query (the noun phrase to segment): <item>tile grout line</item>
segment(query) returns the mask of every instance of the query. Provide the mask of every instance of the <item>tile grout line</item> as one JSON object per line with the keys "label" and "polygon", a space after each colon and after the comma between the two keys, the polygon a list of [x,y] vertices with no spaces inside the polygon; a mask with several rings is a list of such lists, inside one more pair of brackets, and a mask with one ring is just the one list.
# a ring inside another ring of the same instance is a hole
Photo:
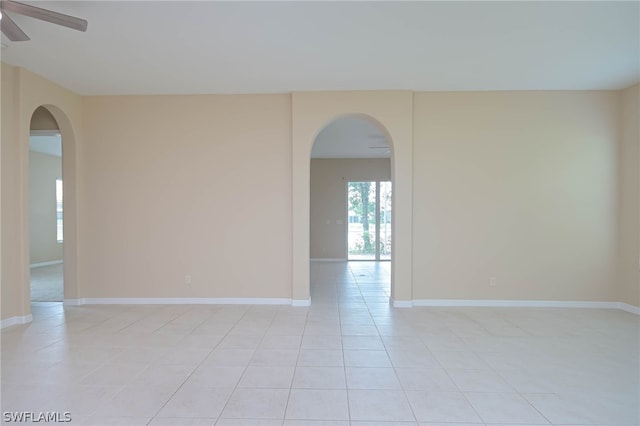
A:
{"label": "tile grout line", "polygon": [[[152,417],[150,421],[147,426],[151,423],[164,408],[175,396],[183,387],[197,369],[204,364],[206,360],[211,354],[230,333],[233,328],[239,323],[246,313],[246,312],[235,322],[234,321],[234,326],[230,328],[224,336],[209,352],[203,359],[200,363],[198,363],[181,384],[177,388],[171,395],[167,400],[158,410]],[[235,390],[235,387],[229,395],[225,404],[218,415],[215,424],[217,422],[228,401]],[[205,320],[203,323],[207,321]]]}
{"label": "tile grout line", "polygon": [[[338,293],[338,279],[336,279],[334,285],[338,302],[337,304],[338,306],[338,319],[340,327],[340,337],[342,360],[342,365],[343,375],[345,382],[345,390],[347,406],[347,420],[351,425],[352,421],[350,395],[349,388],[347,380],[346,368],[346,360],[344,350],[344,344],[342,336],[342,314],[340,308],[340,301]],[[348,263],[349,270],[351,274],[355,279],[352,269]]]}

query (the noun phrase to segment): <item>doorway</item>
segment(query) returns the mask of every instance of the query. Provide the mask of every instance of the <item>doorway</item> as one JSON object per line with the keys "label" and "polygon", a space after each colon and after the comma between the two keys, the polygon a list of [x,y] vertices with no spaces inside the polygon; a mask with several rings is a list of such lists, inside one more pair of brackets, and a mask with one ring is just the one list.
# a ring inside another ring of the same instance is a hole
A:
{"label": "doorway", "polygon": [[392,186],[390,181],[378,181],[350,181],[347,185],[347,195],[348,215],[347,222],[348,260],[353,261],[359,260],[378,261],[391,261],[391,232]]}
{"label": "doorway", "polygon": [[64,278],[63,267],[64,247],[62,159],[62,137],[56,121],[46,108],[40,107],[34,111],[31,121],[29,143],[29,240],[30,298],[31,302],[62,302],[64,298]]}
{"label": "doorway", "polygon": [[[370,92],[292,93],[292,297],[294,306],[308,306],[311,302],[310,285],[310,260],[318,257],[314,250],[314,227],[337,227],[336,219],[344,223],[347,216],[346,207],[344,213],[334,218],[325,217],[314,223],[312,198],[314,194],[313,181],[314,148],[321,133],[336,120],[343,118],[358,118],[373,124],[378,134],[384,136],[385,146],[371,146],[370,151],[389,151],[390,175],[387,179],[393,181],[393,250],[391,262],[385,262],[391,273],[390,300],[396,308],[412,306],[412,270],[413,252],[412,229],[413,225],[412,204],[413,171],[412,156],[413,145],[412,130],[412,115],[413,93],[408,91]],[[351,176],[340,183],[343,195],[347,180],[372,179],[368,176]],[[340,198],[346,205],[346,195]],[[343,246],[346,260],[346,241]]]}

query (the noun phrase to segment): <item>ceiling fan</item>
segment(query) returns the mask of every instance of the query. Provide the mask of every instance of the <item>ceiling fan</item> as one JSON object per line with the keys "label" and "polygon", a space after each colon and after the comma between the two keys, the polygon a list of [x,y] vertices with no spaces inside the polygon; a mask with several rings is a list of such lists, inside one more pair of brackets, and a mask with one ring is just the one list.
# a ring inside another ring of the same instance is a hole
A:
{"label": "ceiling fan", "polygon": [[11,41],[26,41],[30,39],[7,14],[7,12],[23,15],[80,31],[86,31],[87,27],[87,22],[86,20],[52,11],[26,4],[10,0],[0,0],[0,28],[3,34]]}

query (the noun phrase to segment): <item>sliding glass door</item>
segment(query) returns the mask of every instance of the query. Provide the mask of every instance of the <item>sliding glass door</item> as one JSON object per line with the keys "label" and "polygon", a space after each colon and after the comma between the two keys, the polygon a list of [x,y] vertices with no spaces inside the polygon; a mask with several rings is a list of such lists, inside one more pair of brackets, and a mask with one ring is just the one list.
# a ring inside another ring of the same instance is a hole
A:
{"label": "sliding glass door", "polygon": [[379,234],[378,238],[379,244],[379,251],[378,256],[379,260],[391,260],[391,235],[392,193],[392,184],[388,181],[381,182],[378,182],[379,186],[378,216],[379,218]]}
{"label": "sliding glass door", "polygon": [[347,193],[348,211],[348,260],[391,260],[391,225],[392,191],[391,182],[385,181],[354,181],[348,183]]}

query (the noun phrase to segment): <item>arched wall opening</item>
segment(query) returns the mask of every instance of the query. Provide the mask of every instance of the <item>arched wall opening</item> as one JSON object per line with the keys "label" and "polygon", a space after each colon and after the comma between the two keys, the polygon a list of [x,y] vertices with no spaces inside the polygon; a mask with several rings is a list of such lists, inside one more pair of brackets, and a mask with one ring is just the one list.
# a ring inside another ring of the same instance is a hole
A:
{"label": "arched wall opening", "polygon": [[62,164],[61,168],[64,219],[64,241],[62,249],[63,265],[63,302],[73,304],[78,304],[77,267],[77,203],[76,180],[76,157],[75,153],[76,135],[70,120],[66,113],[60,108],[51,104],[41,104],[31,110],[26,121],[29,125],[23,151],[27,167],[23,167],[23,189],[24,211],[23,222],[23,229],[25,229],[24,252],[23,277],[23,303],[26,312],[30,311],[30,306],[31,301],[30,292],[30,240],[29,236],[31,231],[29,224],[29,169],[28,165],[29,157],[29,137],[33,131],[52,131],[55,124],[60,135]]}
{"label": "arched wall opening", "polygon": [[41,106],[36,109],[32,115],[30,122],[29,149],[29,254],[30,276],[30,302],[62,302],[64,285],[63,263],[64,229],[62,162],[62,140],[58,124],[47,108]]}
{"label": "arched wall opening", "polygon": [[392,148],[386,130],[369,117],[354,115],[338,117],[326,125],[317,135],[311,151],[310,226],[310,258],[318,260],[347,260],[390,261],[392,254],[392,195],[391,174]]}
{"label": "arched wall opening", "polygon": [[64,179],[65,237],[64,257],[65,299],[78,299],[77,204],[76,178],[77,174],[76,144],[81,138],[79,125],[83,112],[83,105],[81,97],[25,69],[2,63],[2,240],[2,306],[1,327],[26,323],[32,320],[30,299],[29,246],[29,144],[31,118],[38,107],[45,107],[57,123],[64,140],[64,161],[62,166]]}
{"label": "arched wall opening", "polygon": [[394,210],[393,231],[393,265],[391,275],[391,298],[395,306],[409,306],[412,295],[412,241],[411,237],[412,219],[412,153],[412,94],[408,92],[332,92],[328,93],[293,93],[292,98],[292,188],[293,192],[292,215],[293,252],[292,256],[293,270],[293,283],[292,294],[293,304],[302,306],[310,304],[310,169],[312,147],[320,131],[338,117],[361,117],[375,124],[386,136],[392,151],[391,178],[394,183],[393,202]]}
{"label": "arched wall opening", "polygon": [[[350,262],[336,267],[341,269],[346,266],[353,275],[364,276],[355,271],[375,273],[375,297],[389,297],[393,251],[393,215],[391,163],[392,159],[392,143],[386,129],[370,116],[356,114],[336,117],[318,132],[312,147],[310,158],[310,249],[311,275],[316,273],[322,262]],[[313,276],[309,280],[315,282]]]}

